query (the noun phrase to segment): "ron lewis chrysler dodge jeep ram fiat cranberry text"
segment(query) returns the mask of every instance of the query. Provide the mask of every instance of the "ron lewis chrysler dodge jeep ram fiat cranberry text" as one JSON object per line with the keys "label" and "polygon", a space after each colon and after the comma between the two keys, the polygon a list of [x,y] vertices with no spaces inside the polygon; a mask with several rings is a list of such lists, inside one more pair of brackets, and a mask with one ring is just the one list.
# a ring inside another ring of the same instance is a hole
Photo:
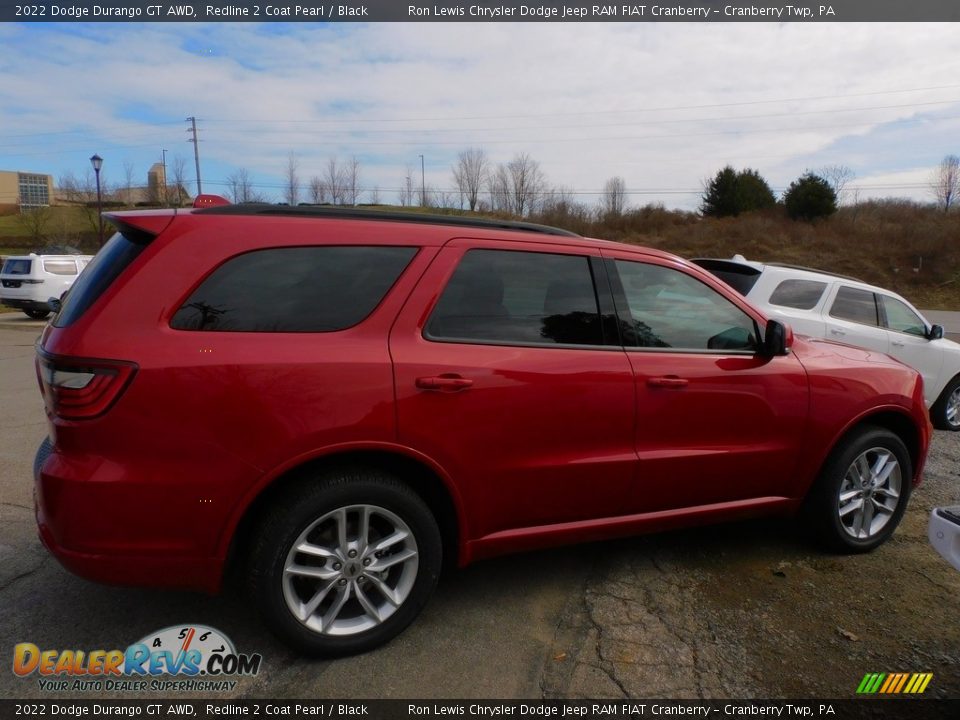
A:
{"label": "ron lewis chrysler dodge jeep ram fiat cranberry text", "polygon": [[456,218],[252,205],[112,214],[118,231],[81,275],[38,343],[37,366],[51,431],[35,463],[36,511],[42,541],[63,565],[82,576],[106,582],[218,590],[228,569],[244,581],[273,630],[301,652],[332,655],[367,650],[393,637],[412,621],[431,595],[444,562],[462,565],[496,554],[771,513],[803,512],[822,540],[840,551],[869,551],[891,536],[921,475],[930,434],[920,375],[885,355],[821,340],[801,340],[707,272],[664,252],[574,236],[552,228]]}

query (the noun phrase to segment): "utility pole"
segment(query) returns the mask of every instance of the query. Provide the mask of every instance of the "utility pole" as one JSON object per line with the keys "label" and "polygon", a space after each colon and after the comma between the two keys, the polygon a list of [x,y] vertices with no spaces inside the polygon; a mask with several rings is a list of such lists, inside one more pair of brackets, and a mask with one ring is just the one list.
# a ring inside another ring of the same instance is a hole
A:
{"label": "utility pole", "polygon": [[425,176],[424,155],[420,154],[419,156],[421,160],[421,176],[422,182],[421,203],[421,207],[426,207],[425,182]]}
{"label": "utility pole", "polygon": [[199,152],[199,141],[197,133],[196,118],[192,116],[186,119],[192,126],[186,131],[192,134],[192,137],[187,141],[193,143],[194,149],[196,171],[197,191],[197,195],[203,194],[202,193],[200,167]]}
{"label": "utility pole", "polygon": [[162,156],[163,178],[163,205],[166,206],[168,202],[167,197],[167,188],[166,167],[166,163],[165,158],[167,150],[162,148]]}

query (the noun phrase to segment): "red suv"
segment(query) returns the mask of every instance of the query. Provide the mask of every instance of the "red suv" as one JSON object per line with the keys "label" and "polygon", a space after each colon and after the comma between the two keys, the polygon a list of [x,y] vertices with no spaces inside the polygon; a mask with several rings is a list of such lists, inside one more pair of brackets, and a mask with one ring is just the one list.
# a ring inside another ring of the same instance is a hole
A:
{"label": "red suv", "polygon": [[402,631],[426,604],[444,562],[460,565],[502,553],[773,513],[806,512],[808,525],[836,550],[870,551],[892,535],[923,469],[930,433],[919,374],[885,355],[821,340],[799,339],[707,272],[664,252],[585,238],[555,228],[472,219],[240,204],[182,211],[128,211],[108,216],[119,229],[80,277],[38,342],[37,366],[51,431],[35,462],[37,520],[42,541],[66,568],[101,582],[218,590],[228,569],[246,582],[273,631],[304,653],[335,655],[372,649]]}

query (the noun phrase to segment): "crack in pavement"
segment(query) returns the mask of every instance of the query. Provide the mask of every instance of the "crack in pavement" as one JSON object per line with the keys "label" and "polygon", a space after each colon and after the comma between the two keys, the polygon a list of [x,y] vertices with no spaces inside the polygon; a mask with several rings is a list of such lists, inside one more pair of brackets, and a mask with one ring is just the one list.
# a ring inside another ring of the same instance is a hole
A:
{"label": "crack in pavement", "polygon": [[20,580],[35,574],[48,562],[50,556],[44,556],[37,565],[32,568],[13,577],[1,586],[0,584],[0,592],[4,592]]}

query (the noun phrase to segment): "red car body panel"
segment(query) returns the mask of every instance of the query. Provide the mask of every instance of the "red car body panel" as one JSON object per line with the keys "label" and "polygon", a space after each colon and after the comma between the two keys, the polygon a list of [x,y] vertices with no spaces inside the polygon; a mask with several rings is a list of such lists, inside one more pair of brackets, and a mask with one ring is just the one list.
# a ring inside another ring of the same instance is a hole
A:
{"label": "red car body panel", "polygon": [[[55,359],[97,358],[137,364],[133,378],[108,411],[93,419],[67,421],[47,409],[53,450],[36,473],[36,511],[42,541],[67,568],[88,578],[120,584],[175,586],[217,591],[240,522],[265,488],[308,461],[361,451],[395,454],[425,466],[443,483],[456,510],[459,563],[511,551],[797,508],[835,442],[854,425],[877,413],[894,413],[916,428],[917,483],[931,432],[917,374],[883,355],[798,338],[785,356],[663,352],[613,346],[600,348],[530,347],[431,341],[423,333],[431,310],[466,249],[481,247],[639,260],[675,267],[709,285],[762,324],[766,318],[711,275],[666,253],[593,240],[398,222],[168,212],[117,214],[121,226],[159,234],[81,317],[65,328],[47,326],[39,343],[42,356]],[[328,333],[193,332],[170,329],[170,318],[201,281],[226,259],[255,249],[317,245],[397,245],[419,250],[372,314],[352,328]],[[426,392],[417,381],[453,374],[472,381],[469,389]],[[689,382],[682,390],[650,386],[650,379],[678,375]]]}

